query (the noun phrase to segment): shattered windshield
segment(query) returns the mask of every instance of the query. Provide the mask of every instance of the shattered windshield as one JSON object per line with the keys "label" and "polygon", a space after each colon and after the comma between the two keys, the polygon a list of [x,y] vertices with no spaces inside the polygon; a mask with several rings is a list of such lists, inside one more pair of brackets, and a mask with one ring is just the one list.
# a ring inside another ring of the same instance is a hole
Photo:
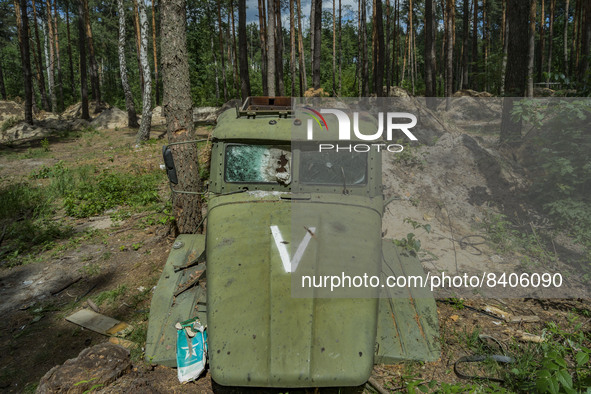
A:
{"label": "shattered windshield", "polygon": [[368,155],[364,152],[331,151],[321,152],[310,150],[303,150],[301,153],[300,171],[299,178],[302,183],[313,184],[338,185],[361,185],[367,183],[367,173]]}
{"label": "shattered windshield", "polygon": [[250,145],[230,144],[226,146],[225,155],[225,181],[231,183],[277,183],[288,186],[291,182],[291,153],[289,147],[257,145]]}

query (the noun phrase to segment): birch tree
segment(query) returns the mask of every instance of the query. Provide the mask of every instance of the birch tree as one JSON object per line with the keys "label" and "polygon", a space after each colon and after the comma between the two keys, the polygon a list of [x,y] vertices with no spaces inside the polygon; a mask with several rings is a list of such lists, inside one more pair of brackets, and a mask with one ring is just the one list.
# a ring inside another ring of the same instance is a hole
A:
{"label": "birch tree", "polygon": [[144,78],[144,84],[142,106],[142,116],[140,126],[140,128],[136,137],[136,144],[139,144],[149,139],[152,115],[151,100],[151,72],[148,60],[148,41],[147,37],[148,33],[148,22],[147,18],[145,0],[138,0],[138,7],[140,27],[140,36],[141,40],[140,45],[140,56],[142,71]]}
{"label": "birch tree", "polygon": [[126,102],[126,108],[128,116],[128,127],[133,128],[139,127],[138,125],[136,112],[132,94],[128,79],[125,53],[126,37],[125,9],[124,7],[123,0],[117,0],[119,17],[119,31],[118,50],[120,69],[121,80]]}

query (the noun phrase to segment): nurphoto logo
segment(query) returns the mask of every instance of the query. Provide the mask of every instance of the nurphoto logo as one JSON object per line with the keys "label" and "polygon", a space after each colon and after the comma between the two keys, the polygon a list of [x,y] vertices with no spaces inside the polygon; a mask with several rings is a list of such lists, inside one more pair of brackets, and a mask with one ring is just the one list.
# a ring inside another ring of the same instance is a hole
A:
{"label": "nurphoto logo", "polygon": [[[328,124],[323,114],[335,115],[338,123],[338,141],[352,141],[351,129],[353,131],[355,140],[366,141],[374,141],[374,143],[338,144],[330,143],[319,143],[319,151],[330,151],[367,152],[372,149],[376,149],[379,152],[383,150],[393,153],[397,153],[402,152],[403,146],[399,144],[393,144],[381,142],[382,141],[390,142],[396,137],[400,136],[399,130],[411,141],[416,141],[418,140],[410,129],[417,125],[417,117],[413,114],[402,112],[379,112],[377,117],[378,123],[377,131],[364,130],[360,130],[360,116],[359,112],[353,112],[352,129],[350,115],[342,110],[334,109],[320,109],[320,112],[309,107],[304,107],[305,112],[312,118],[307,120],[307,140],[314,140],[314,122],[319,125],[320,129],[324,129],[328,132]],[[407,120],[406,122],[400,123],[400,120]],[[383,138],[385,130],[385,139]]]}

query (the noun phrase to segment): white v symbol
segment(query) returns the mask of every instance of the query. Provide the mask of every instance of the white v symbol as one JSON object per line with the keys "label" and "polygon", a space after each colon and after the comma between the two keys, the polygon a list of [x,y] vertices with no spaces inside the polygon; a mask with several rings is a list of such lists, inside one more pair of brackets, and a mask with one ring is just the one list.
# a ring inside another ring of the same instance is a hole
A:
{"label": "white v symbol", "polygon": [[270,226],[271,230],[273,236],[281,258],[284,267],[287,272],[295,272],[311,238],[315,230],[315,227],[310,227],[299,245],[292,259],[290,258],[289,253],[287,249],[286,244],[278,227],[276,226]]}

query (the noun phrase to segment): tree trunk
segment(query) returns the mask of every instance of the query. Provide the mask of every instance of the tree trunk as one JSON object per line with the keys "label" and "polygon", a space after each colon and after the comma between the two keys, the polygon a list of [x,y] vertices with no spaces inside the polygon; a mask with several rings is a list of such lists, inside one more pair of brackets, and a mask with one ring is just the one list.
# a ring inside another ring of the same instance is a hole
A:
{"label": "tree trunk", "polygon": [[568,24],[569,16],[569,0],[566,0],[564,19],[565,20],[564,24],[563,39],[563,46],[564,64],[563,66],[565,75],[569,76],[568,49],[568,28],[569,22]]}
{"label": "tree trunk", "polygon": [[225,64],[224,52],[223,37],[222,28],[221,9],[221,5],[220,0],[217,0],[217,6],[218,26],[218,30],[220,57],[221,62],[222,82],[223,92],[224,98],[224,102],[228,102],[228,96],[226,75]]}
{"label": "tree trunk", "polygon": [[[295,19],[294,0],[289,0],[290,24],[290,63],[291,85],[291,96],[296,97],[296,54],[295,24]],[[303,96],[303,94],[300,95]]]}
{"label": "tree trunk", "polygon": [[[163,84],[163,107],[167,122],[167,135],[170,143],[186,141],[195,139],[189,70],[186,41],[186,17],[185,0],[161,0],[161,41],[167,45],[161,45]],[[200,194],[186,194],[188,193],[199,193],[201,189],[201,180],[199,172],[197,145],[192,143],[171,146],[174,157],[179,183],[173,188],[186,193],[173,193],[173,209],[178,231],[182,233],[196,233],[202,218],[202,203]]]}
{"label": "tree trunk", "polygon": [[505,20],[504,34],[503,49],[503,53],[501,69],[501,77],[500,94],[502,97],[505,93],[505,89],[506,73],[507,67],[508,49],[510,33],[509,19],[508,16]]}
{"label": "tree trunk", "polygon": [[508,28],[511,38],[508,42],[507,68],[505,82],[505,92],[508,97],[504,99],[500,139],[500,143],[513,143],[519,141],[521,137],[521,122],[515,122],[512,118],[513,101],[520,98],[524,97],[528,68],[528,57],[523,55],[528,52],[529,42],[529,26],[530,0],[508,0],[507,5],[509,28]]}
{"label": "tree trunk", "polygon": [[142,70],[144,77],[144,85],[142,107],[142,116],[139,130],[136,139],[136,145],[148,140],[150,135],[152,114],[151,101],[151,72],[148,59],[148,23],[146,11],[146,6],[144,0],[138,0],[138,7],[140,27],[140,35],[141,39],[140,48],[140,55]]}
{"label": "tree trunk", "polygon": [[[468,63],[469,29],[470,25],[470,5],[469,0],[464,0],[463,9],[463,34],[462,57],[462,89],[468,89],[469,85],[468,78],[469,80]],[[504,12],[503,14],[503,20],[504,18]]]}
{"label": "tree trunk", "polygon": [[399,33],[399,0],[395,0],[395,13],[394,17],[395,21],[395,25],[393,35],[392,54],[393,52],[392,62],[393,85],[397,86],[399,82],[398,67],[398,61],[399,51],[398,47],[399,45],[398,41]]}
{"label": "tree trunk", "polygon": [[157,31],[155,15],[156,14],[155,9],[156,0],[152,0],[152,39],[153,47],[154,69],[154,73],[155,79],[154,83],[155,89],[155,98],[156,106],[160,106],[160,96],[159,75],[157,51],[156,29]]}
{"label": "tree trunk", "polygon": [[343,1],[339,0],[338,13],[338,17],[339,21],[338,28],[338,96],[341,96],[342,90],[342,2]]}
{"label": "tree trunk", "polygon": [[92,90],[93,97],[96,103],[95,113],[101,110],[100,109],[101,98],[100,85],[98,73],[98,67],[96,59],[95,54],[92,31],[88,4],[88,0],[83,0],[85,18],[87,39],[89,51],[90,71],[91,82]]}
{"label": "tree trunk", "polygon": [[489,29],[488,25],[489,25],[487,8],[487,1],[483,0],[482,8],[483,30],[483,41],[482,39],[483,47],[484,73],[484,90],[487,91],[489,90],[488,81],[489,83],[488,74],[488,61],[489,41],[488,43],[489,37]]}
{"label": "tree trunk", "polygon": [[57,99],[55,85],[55,74],[54,70],[55,64],[54,41],[54,31],[52,21],[51,8],[51,4],[49,0],[46,0],[46,8],[47,26],[49,46],[49,63],[48,67],[49,73],[48,77],[49,89],[49,93],[51,101],[51,110],[54,114],[58,111],[57,106]]}
{"label": "tree trunk", "polygon": [[543,66],[545,58],[545,0],[541,0],[541,7],[540,12],[541,16],[540,19],[539,32],[540,50],[538,55],[537,72],[539,81],[543,80]]}
{"label": "tree trunk", "polygon": [[249,73],[248,57],[246,20],[246,0],[238,0],[238,28],[239,50],[239,57],[241,88],[241,94],[243,102],[249,96],[251,95],[251,91]]}
{"label": "tree trunk", "polygon": [[[19,7],[15,10],[17,13],[17,18],[20,19],[20,26],[18,26],[20,33],[20,44],[21,64],[24,82],[25,104],[24,112],[25,116],[25,122],[32,125],[33,123],[33,97],[32,78],[30,61],[29,38],[28,28],[29,24],[28,21],[27,4],[26,0],[20,0]],[[20,17],[18,17],[18,13],[20,10]]]}
{"label": "tree trunk", "polygon": [[61,69],[61,61],[59,41],[58,25],[59,17],[57,6],[57,0],[54,3],[54,18],[53,23],[54,29],[55,49],[57,72],[57,77],[58,99],[58,105],[57,109],[59,112],[63,111],[64,107],[63,79]]}
{"label": "tree trunk", "polygon": [[572,50],[573,52],[573,56],[571,56],[571,63],[574,63],[572,68],[574,72],[579,65],[579,55],[582,24],[582,0],[577,0],[575,11],[574,29],[573,40],[573,46]]}
{"label": "tree trunk", "polygon": [[[215,81],[215,85],[216,99],[220,99],[219,80],[218,66],[216,53],[214,45],[214,40],[212,36],[211,38],[211,52],[213,56],[214,63]],[[213,27],[211,31],[214,31]]]}
{"label": "tree trunk", "polygon": [[119,31],[118,50],[121,80],[126,102],[126,107],[128,118],[128,127],[133,128],[139,127],[134,103],[132,94],[128,79],[126,62],[125,51],[126,34],[125,25],[125,10],[123,2],[125,0],[117,0],[119,17]]}
{"label": "tree trunk", "polygon": [[528,69],[527,92],[527,97],[533,98],[534,84],[534,68],[535,46],[536,15],[536,0],[530,0],[530,8],[529,31],[529,38],[528,61]]}
{"label": "tree trunk", "polygon": [[136,56],[138,67],[140,82],[140,90],[143,97],[143,90],[145,85],[144,82],[144,78],[141,63],[140,49],[141,43],[141,38],[139,18],[139,12],[137,0],[133,0],[133,16],[135,31],[135,38]]}
{"label": "tree trunk", "polygon": [[[425,97],[436,97],[436,82],[434,76],[435,72],[434,67],[436,53],[435,52],[435,37],[434,4],[434,0],[426,0],[425,7],[425,82],[426,88]],[[433,105],[433,100],[427,100],[427,103]],[[468,0],[464,0],[466,4]]]}
{"label": "tree trunk", "polygon": [[550,0],[550,16],[549,27],[548,52],[547,75],[546,80],[547,86],[545,87],[549,88],[550,76],[552,69],[553,44],[553,34],[554,22],[555,8],[556,0]]}
{"label": "tree trunk", "polygon": [[366,0],[361,0],[361,44],[362,62],[360,80],[361,78],[362,88],[361,94],[364,98],[369,96],[369,63],[367,47],[367,41],[366,12],[367,7],[366,4]]}
{"label": "tree trunk", "polygon": [[336,1],[332,0],[333,24],[333,29],[332,33],[333,37],[332,48],[332,96],[336,96],[337,92],[336,81]]}
{"label": "tree trunk", "polygon": [[314,3],[314,37],[313,62],[312,70],[313,84],[314,89],[319,89],[321,81],[320,75],[321,61],[321,42],[322,8],[322,0],[316,0]]}
{"label": "tree trunk", "polygon": [[276,80],[275,69],[276,65],[275,58],[276,54],[275,45],[275,0],[267,0],[267,21],[268,19],[267,28],[267,77],[268,95],[272,97],[276,96],[276,88],[275,84]]}
{"label": "tree trunk", "polygon": [[90,120],[88,100],[87,75],[86,50],[86,42],[85,15],[83,3],[79,1],[78,8],[78,39],[80,72],[81,105],[82,114],[81,117],[86,120]]}
{"label": "tree trunk", "polygon": [[589,70],[589,59],[591,51],[591,4],[587,1],[584,5],[584,15],[583,19],[585,23],[581,25],[582,29],[581,31],[582,35],[581,40],[581,52],[579,74],[580,74],[579,79],[581,81],[585,80],[585,75]]}
{"label": "tree trunk", "polygon": [[268,73],[267,68],[268,60],[267,56],[266,27],[265,18],[266,20],[265,4],[265,0],[258,0],[259,10],[259,24],[261,47],[261,65],[262,81],[263,95],[268,97]]}
{"label": "tree trunk", "polygon": [[285,92],[284,82],[283,59],[283,37],[281,17],[281,5],[280,0],[276,0],[275,3],[275,43],[276,53],[275,58],[276,66],[275,64],[276,76],[276,92],[278,96],[284,96]]}
{"label": "tree trunk", "polygon": [[238,65],[239,61],[238,60],[238,54],[236,46],[235,20],[234,11],[234,0],[230,0],[231,12],[232,36],[233,61],[234,79],[235,97],[238,98],[240,97],[239,89],[238,84],[239,86]]}
{"label": "tree trunk", "polygon": [[478,85],[476,75],[478,72],[478,0],[473,0],[474,4],[474,10],[472,42],[472,60],[471,58],[472,76],[471,80],[472,82],[472,87],[474,90],[478,90]]}
{"label": "tree trunk", "polygon": [[385,53],[384,44],[383,21],[382,0],[374,0],[374,19],[373,23],[375,26],[374,49],[374,91],[379,98],[384,95],[383,87],[384,73],[384,51]]}
{"label": "tree trunk", "polygon": [[69,74],[70,86],[71,94],[73,95],[75,91],[74,72],[72,53],[71,42],[70,28],[69,11],[69,0],[66,0],[66,14],[67,36],[67,48],[69,63]]}
{"label": "tree trunk", "polygon": [[446,0],[446,17],[447,15],[446,24],[447,35],[446,38],[446,74],[445,81],[446,79],[445,94],[446,97],[451,97],[453,93],[453,28],[454,30],[453,21],[453,16],[455,5],[455,0]]}
{"label": "tree trunk", "polygon": [[7,95],[5,87],[4,78],[3,68],[2,63],[3,61],[1,53],[0,55],[0,96],[3,98],[1,99],[7,101]]}
{"label": "tree trunk", "polygon": [[301,19],[301,0],[297,0],[298,25],[298,46],[300,69],[300,92],[302,97],[304,96],[304,92],[307,91],[307,80],[306,69],[305,56],[303,44],[303,35]]}
{"label": "tree trunk", "polygon": [[50,111],[50,107],[45,87],[45,79],[43,69],[42,55],[38,25],[37,17],[36,4],[34,0],[32,2],[34,28],[36,45],[37,61],[37,71],[39,83],[39,88],[41,96],[42,106],[44,110],[48,112]]}

